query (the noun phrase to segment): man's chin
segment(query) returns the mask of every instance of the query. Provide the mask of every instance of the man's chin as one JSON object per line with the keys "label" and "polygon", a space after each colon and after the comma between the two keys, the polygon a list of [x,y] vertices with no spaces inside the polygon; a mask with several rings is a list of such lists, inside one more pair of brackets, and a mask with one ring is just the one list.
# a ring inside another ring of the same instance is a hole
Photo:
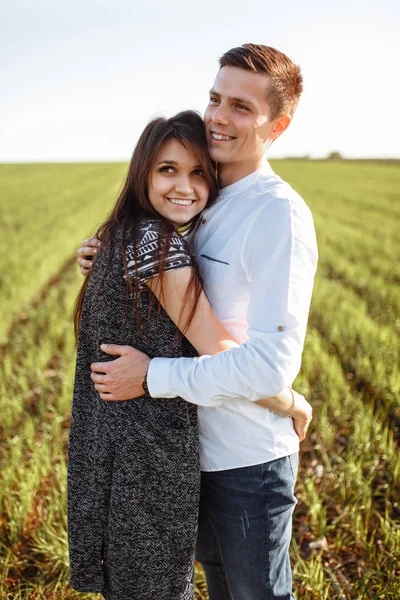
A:
{"label": "man's chin", "polygon": [[209,146],[208,148],[209,154],[212,160],[215,162],[221,163],[230,162],[228,155],[228,154],[225,150],[221,148],[217,148],[213,146]]}

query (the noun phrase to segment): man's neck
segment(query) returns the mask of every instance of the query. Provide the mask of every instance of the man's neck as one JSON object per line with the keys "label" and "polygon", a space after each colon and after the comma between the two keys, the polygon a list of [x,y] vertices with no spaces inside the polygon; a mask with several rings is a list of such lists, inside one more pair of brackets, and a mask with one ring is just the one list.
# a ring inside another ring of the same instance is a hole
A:
{"label": "man's neck", "polygon": [[229,163],[218,163],[218,176],[220,188],[223,188],[233,184],[259,169],[265,163],[265,158],[262,157],[256,161]]}

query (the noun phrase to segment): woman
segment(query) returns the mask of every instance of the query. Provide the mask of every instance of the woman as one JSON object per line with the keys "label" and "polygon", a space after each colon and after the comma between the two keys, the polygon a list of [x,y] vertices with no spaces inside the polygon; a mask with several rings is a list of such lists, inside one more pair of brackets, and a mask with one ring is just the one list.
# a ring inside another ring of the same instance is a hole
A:
{"label": "woman", "polygon": [[[100,350],[100,344],[108,342],[131,345],[151,356],[175,357],[217,352],[231,347],[234,342],[216,317],[202,291],[196,267],[181,236],[195,225],[197,215],[218,196],[217,182],[208,153],[203,121],[195,112],[187,111],[169,119],[155,119],[144,129],[132,157],[125,185],[110,216],[96,234],[102,243],[89,278],[85,282],[76,303],[75,322],[79,335],[69,451],[68,496],[68,519],[72,585],[79,591],[101,592],[107,600],[182,600],[193,598],[192,575],[200,477],[196,407],[178,398],[169,400],[151,398],[148,394],[139,399],[120,402],[105,402],[100,399],[90,378],[90,363],[108,359]],[[270,408],[290,410],[293,405],[289,395],[261,401]]]}
{"label": "woman", "polygon": [[[155,355],[176,356],[197,354],[156,301],[148,285],[156,275],[161,282],[169,271],[192,266],[190,255],[175,228],[189,221],[217,196],[217,187],[212,164],[208,157],[203,122],[196,113],[187,112],[170,119],[156,119],[145,128],[132,157],[125,185],[110,216],[100,228],[97,236],[104,243],[98,254],[91,277],[86,280],[77,301],[75,321],[79,336],[69,449],[68,500],[71,583],[79,591],[102,592],[106,600],[175,599],[192,598],[192,572],[199,485],[198,433],[196,407],[178,399],[168,403],[145,396],[139,401],[107,403],[100,400],[90,378],[90,362],[107,359],[100,351],[100,343],[115,340],[136,345]],[[192,274],[189,281],[184,329],[190,324],[201,289],[195,270],[191,269]]]}

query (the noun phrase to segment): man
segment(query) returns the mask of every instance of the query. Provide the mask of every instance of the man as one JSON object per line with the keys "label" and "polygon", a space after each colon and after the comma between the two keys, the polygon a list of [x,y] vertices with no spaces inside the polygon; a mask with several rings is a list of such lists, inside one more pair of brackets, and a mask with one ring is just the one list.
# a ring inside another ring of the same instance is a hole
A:
{"label": "man", "polygon": [[[298,463],[299,442],[290,419],[285,419],[255,404],[256,400],[275,395],[292,383],[299,370],[317,260],[317,248],[312,217],[305,203],[291,187],[274,174],[264,157],[267,149],[289,126],[302,92],[302,78],[299,67],[283,54],[271,47],[247,44],[227,51],[222,57],[205,116],[210,155],[218,164],[221,191],[217,204],[205,212],[194,242],[194,252],[203,275],[205,291],[216,314],[241,346],[217,355],[178,359],[150,358],[132,348],[108,345],[103,351],[120,357],[113,362],[92,364],[92,380],[104,400],[120,400],[141,396],[146,385],[152,397],[181,397],[199,406],[202,481],[197,556],[205,568],[211,600],[293,599],[289,554],[292,514],[296,501],[293,492]],[[79,256],[91,254],[84,246]],[[81,257],[81,267],[91,266]],[[305,418],[311,420],[310,411]]]}

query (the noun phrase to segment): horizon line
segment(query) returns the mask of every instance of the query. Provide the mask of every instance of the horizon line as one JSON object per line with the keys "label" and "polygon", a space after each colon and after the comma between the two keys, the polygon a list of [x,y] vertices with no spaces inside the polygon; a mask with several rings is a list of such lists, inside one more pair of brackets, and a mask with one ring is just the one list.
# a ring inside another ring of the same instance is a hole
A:
{"label": "horizon line", "polygon": [[[321,157],[313,157],[306,154],[304,155],[296,155],[277,157],[271,157],[267,159],[268,161],[287,160],[320,161],[340,162],[351,161],[377,161],[400,162],[400,156],[376,156],[366,157],[354,156],[350,157],[344,156],[332,157],[329,155]],[[126,159],[55,159],[54,160],[48,159],[29,160],[25,159],[17,160],[0,158],[0,164],[84,164],[124,164],[129,163],[130,158]]]}

